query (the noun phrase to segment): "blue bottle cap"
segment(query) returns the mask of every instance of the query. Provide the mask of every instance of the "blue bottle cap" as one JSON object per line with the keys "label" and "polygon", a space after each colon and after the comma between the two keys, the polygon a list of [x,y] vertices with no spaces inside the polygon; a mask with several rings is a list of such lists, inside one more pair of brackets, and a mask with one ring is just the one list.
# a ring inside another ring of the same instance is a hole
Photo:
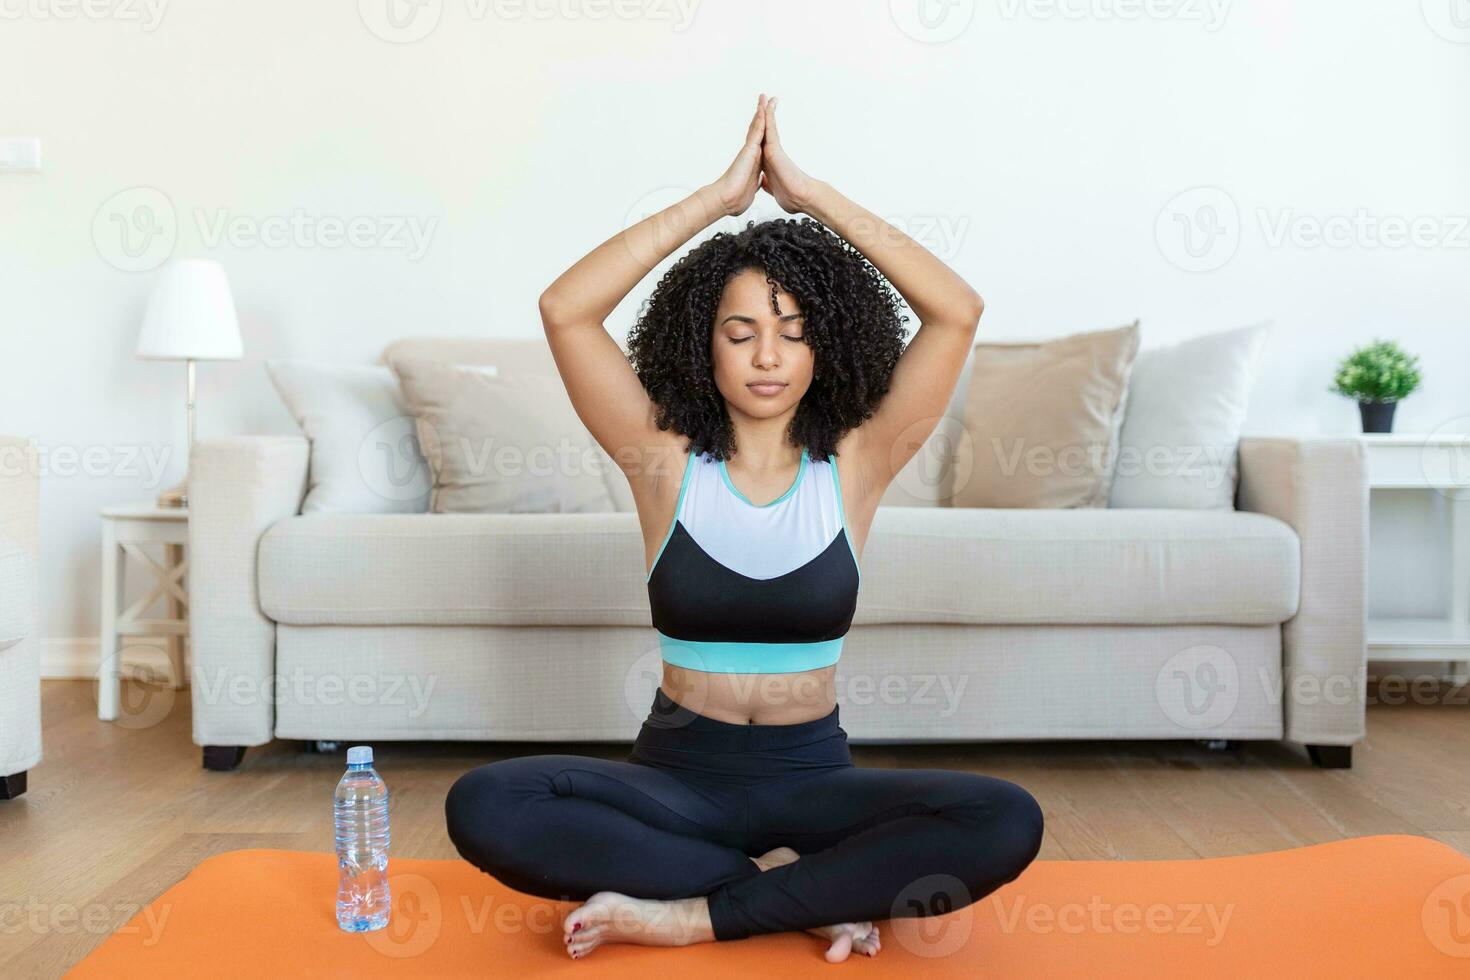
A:
{"label": "blue bottle cap", "polygon": [[371,746],[367,745],[351,746],[347,753],[347,765],[360,765],[362,764],[371,765],[373,761],[373,751]]}

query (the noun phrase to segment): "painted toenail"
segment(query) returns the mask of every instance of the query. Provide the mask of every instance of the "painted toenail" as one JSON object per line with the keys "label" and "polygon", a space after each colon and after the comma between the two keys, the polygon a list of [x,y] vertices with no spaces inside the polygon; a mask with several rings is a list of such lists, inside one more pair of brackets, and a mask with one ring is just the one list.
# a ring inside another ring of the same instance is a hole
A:
{"label": "painted toenail", "polygon": [[582,927],[582,923],[577,923],[579,924],[574,925],[573,932],[574,932]]}

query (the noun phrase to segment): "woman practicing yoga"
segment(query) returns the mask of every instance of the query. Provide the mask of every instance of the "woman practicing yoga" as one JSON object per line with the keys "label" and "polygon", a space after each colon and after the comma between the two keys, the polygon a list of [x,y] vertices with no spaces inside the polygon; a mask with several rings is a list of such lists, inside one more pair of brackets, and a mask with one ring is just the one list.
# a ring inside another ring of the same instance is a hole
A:
{"label": "woman practicing yoga", "polygon": [[[447,830],[460,855],[511,888],[540,897],[583,902],[563,919],[564,942],[574,958],[608,942],[674,945],[805,930],[828,939],[827,960],[879,952],[878,919],[938,915],[967,906],[1019,876],[1040,850],[1044,817],[1034,797],[1013,782],[961,770],[857,768],[837,716],[834,669],[856,608],[863,544],[884,489],[938,424],[971,346],[983,303],[975,291],[916,241],[796,167],[779,143],[772,99],[761,98],[739,154],[722,177],[605,242],[562,274],[541,296],[540,308],[552,354],[580,419],[629,479],[643,531],[648,594],[663,661],[662,679],[626,762],[566,754],[523,756],[481,766],[460,777],[446,797]],[[746,211],[759,186],[798,219],[778,219],[715,235],[682,256],[663,277],[631,332],[626,358],[602,322],[648,271],[716,219]],[[922,322],[908,347],[895,288]]]}

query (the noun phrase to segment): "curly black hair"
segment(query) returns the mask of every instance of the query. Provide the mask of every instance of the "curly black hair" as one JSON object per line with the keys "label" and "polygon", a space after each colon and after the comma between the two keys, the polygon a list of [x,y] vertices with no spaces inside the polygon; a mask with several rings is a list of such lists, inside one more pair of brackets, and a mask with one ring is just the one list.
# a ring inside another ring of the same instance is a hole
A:
{"label": "curly black hair", "polygon": [[734,432],[724,400],[715,383],[711,347],[713,323],[724,288],[731,278],[750,268],[763,273],[771,286],[772,309],[780,316],[777,286],[797,298],[804,316],[803,336],[814,352],[814,377],[786,432],[792,443],[805,447],[812,460],[825,460],[845,432],[869,418],[887,390],[908,332],[899,306],[906,304],[862,253],[816,220],[776,218],[758,223],[750,221],[737,233],[719,231],[684,255],[663,275],[628,335],[629,360],[657,409],[656,424],[691,438],[691,452],[704,450],[723,460],[735,453]]}

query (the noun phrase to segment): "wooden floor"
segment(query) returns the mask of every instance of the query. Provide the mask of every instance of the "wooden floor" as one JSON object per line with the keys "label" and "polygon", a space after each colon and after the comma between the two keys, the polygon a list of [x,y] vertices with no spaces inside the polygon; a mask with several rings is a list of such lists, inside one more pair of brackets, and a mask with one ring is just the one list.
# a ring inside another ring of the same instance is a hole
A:
{"label": "wooden floor", "polygon": [[[228,773],[206,771],[192,742],[189,691],[174,692],[172,700],[136,722],[101,723],[96,719],[95,682],[43,681],[44,760],[30,775],[28,793],[0,805],[0,977],[56,977],[207,856],[248,846],[331,851],[331,795],[345,764],[343,755],[310,755],[299,742],[281,740],[248,751],[241,769]],[[1267,851],[1372,834],[1398,833],[1430,836],[1470,854],[1470,689],[1444,687],[1436,699],[1377,699],[1371,686],[1367,739],[1355,747],[1351,771],[1313,768],[1300,745],[1247,741],[1239,752],[1212,752],[1192,742],[1149,741],[984,743],[958,746],[852,746],[859,766],[967,768],[1019,782],[1037,797],[1047,817],[1042,859],[1134,859],[1207,857]],[[407,857],[458,858],[444,831],[443,799],[456,777],[475,765],[514,755],[564,751],[622,759],[626,743],[375,743],[376,763],[392,789],[393,854]]]}

